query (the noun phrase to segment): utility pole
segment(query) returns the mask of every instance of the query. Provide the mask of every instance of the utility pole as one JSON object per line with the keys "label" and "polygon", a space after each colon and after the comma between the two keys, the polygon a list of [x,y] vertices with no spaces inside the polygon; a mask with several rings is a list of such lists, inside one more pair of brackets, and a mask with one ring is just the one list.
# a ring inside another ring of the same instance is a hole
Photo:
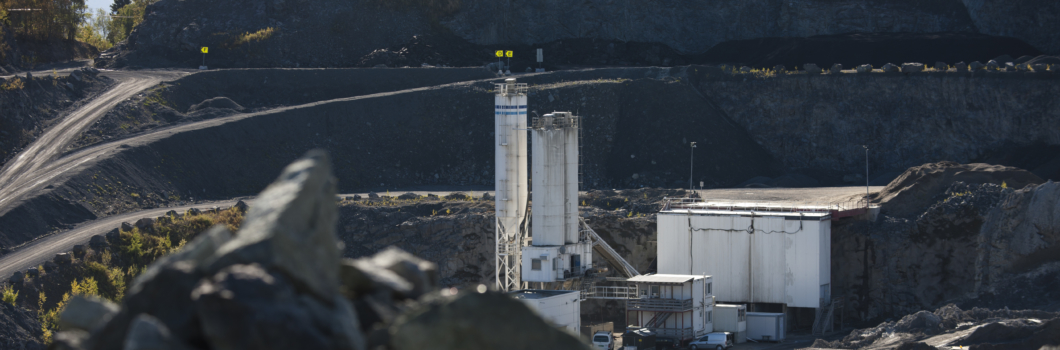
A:
{"label": "utility pole", "polygon": [[866,202],[866,206],[868,206],[869,188],[869,162],[868,153],[869,149],[866,144],[861,146],[865,149],[866,159],[865,157],[866,171]]}
{"label": "utility pole", "polygon": [[694,190],[693,181],[694,157],[694,150],[696,147],[696,142],[691,142],[690,145],[691,149],[690,156],[690,180],[689,178],[690,187],[689,185],[690,191],[690,195],[689,195],[691,198],[691,194]]}

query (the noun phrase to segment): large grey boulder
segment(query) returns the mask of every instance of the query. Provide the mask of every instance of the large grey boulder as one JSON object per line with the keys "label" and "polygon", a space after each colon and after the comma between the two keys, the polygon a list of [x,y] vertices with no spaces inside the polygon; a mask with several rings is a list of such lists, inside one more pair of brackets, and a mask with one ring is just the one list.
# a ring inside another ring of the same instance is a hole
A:
{"label": "large grey boulder", "polygon": [[977,61],[973,61],[969,66],[970,70],[974,71],[978,71],[984,69],[986,66],[982,64],[983,63]]}
{"label": "large grey boulder", "polygon": [[312,150],[304,157],[287,166],[278,179],[259,195],[247,215],[242,227],[232,240],[221,246],[217,252],[211,270],[216,271],[229,265],[258,263],[269,269],[276,269],[283,272],[297,283],[324,300],[328,300],[340,294],[339,287],[339,269],[341,256],[337,244],[338,240],[335,232],[337,216],[337,208],[334,202],[336,186],[327,154],[321,150]]}
{"label": "large grey boulder", "polygon": [[391,329],[391,348],[395,350],[410,350],[429,349],[442,350],[475,349],[507,349],[511,350],[548,349],[589,349],[588,345],[580,341],[576,336],[556,328],[538,316],[524,304],[502,293],[488,291],[484,293],[466,291],[453,296],[437,295],[397,319]]}
{"label": "large grey boulder", "polygon": [[948,70],[948,66],[945,62],[937,61],[935,64],[934,68],[938,71],[946,71]]}
{"label": "large grey boulder", "polygon": [[843,68],[842,64],[836,63],[830,67],[829,72],[832,74],[840,74]]}
{"label": "large grey boulder", "polygon": [[882,68],[883,71],[887,73],[895,73],[899,72],[899,67],[895,65],[890,63],[886,63]]}
{"label": "large grey boulder", "polygon": [[166,325],[156,318],[146,314],[140,314],[133,319],[123,343],[123,350],[190,350],[191,348],[180,340],[175,338]]}
{"label": "large grey boulder", "polygon": [[871,73],[873,69],[871,64],[864,64],[856,67],[857,74],[858,73],[864,74]]}
{"label": "large grey boulder", "polygon": [[312,296],[298,293],[296,286],[284,273],[267,271],[263,266],[257,264],[228,266],[210,279],[202,282],[192,293],[207,341],[213,349],[222,350],[251,349],[364,349],[364,340],[359,331],[359,325],[351,305],[345,299],[337,298],[323,302]]}
{"label": "large grey boulder", "polygon": [[783,64],[779,64],[774,67],[774,71],[777,73],[781,73],[786,72],[786,68]]}
{"label": "large grey boulder", "polygon": [[994,60],[987,61],[986,68],[991,71],[996,71],[998,70],[1000,65],[999,64],[998,62]]}
{"label": "large grey boulder", "polygon": [[93,296],[88,296],[74,295],[68,302],[65,308],[60,312],[58,324],[60,328],[65,330],[78,329],[91,332],[96,328],[105,324],[118,313],[119,309],[118,305],[103,299]]}
{"label": "large grey boulder", "polygon": [[808,64],[804,64],[804,70],[805,70],[807,74],[814,75],[821,74],[822,70],[816,64],[810,63],[806,63]]}
{"label": "large grey boulder", "polygon": [[924,65],[921,63],[903,63],[901,69],[902,73],[911,73],[922,72],[924,69]]}
{"label": "large grey boulder", "polygon": [[955,69],[959,72],[963,72],[968,70],[968,65],[964,62],[962,61],[955,64]]}

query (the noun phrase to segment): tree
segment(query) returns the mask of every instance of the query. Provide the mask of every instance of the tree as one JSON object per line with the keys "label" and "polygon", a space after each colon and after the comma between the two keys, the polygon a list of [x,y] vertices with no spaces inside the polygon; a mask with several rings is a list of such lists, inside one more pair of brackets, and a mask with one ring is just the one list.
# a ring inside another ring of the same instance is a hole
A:
{"label": "tree", "polygon": [[118,14],[119,10],[123,7],[130,4],[132,0],[114,0],[114,1],[110,7],[112,15],[113,14]]}

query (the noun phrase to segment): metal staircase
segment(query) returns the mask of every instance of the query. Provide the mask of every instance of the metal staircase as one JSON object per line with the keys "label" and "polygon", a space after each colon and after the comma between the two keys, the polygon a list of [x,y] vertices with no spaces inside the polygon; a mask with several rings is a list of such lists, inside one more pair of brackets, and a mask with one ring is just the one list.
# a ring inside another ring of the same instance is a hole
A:
{"label": "metal staircase", "polygon": [[816,312],[812,330],[812,334],[817,335],[833,331],[835,330],[834,323],[834,316],[837,308],[842,308],[842,301],[839,299],[826,300],[827,303],[822,308],[818,308]]}
{"label": "metal staircase", "polygon": [[662,325],[665,325],[665,321],[674,313],[666,312],[657,312],[655,316],[645,323],[643,327],[651,329],[662,328]]}

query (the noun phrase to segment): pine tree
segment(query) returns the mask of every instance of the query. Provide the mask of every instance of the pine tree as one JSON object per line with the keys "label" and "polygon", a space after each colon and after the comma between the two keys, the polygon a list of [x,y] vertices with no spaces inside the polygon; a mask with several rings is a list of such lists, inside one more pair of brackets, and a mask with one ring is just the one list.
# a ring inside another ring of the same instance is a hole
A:
{"label": "pine tree", "polygon": [[130,4],[132,0],[114,0],[114,1],[110,7],[111,9],[111,13],[113,14],[117,14],[120,9],[125,6]]}

